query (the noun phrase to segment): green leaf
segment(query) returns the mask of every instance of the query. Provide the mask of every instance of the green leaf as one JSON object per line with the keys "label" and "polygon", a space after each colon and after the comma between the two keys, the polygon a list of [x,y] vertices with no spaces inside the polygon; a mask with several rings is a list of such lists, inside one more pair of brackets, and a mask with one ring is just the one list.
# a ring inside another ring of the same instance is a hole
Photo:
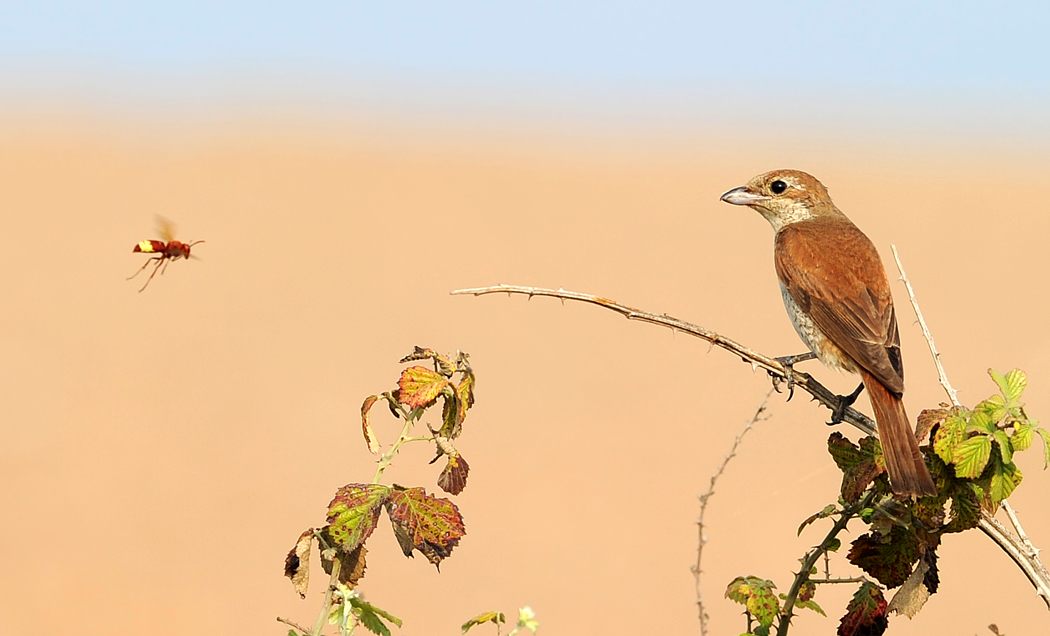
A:
{"label": "green leaf", "polygon": [[843,478],[840,489],[842,498],[849,503],[855,503],[879,473],[883,470],[879,465],[880,448],[875,438],[868,436],[861,439],[859,447],[853,444],[841,434],[836,432],[829,436],[828,445],[829,451],[837,465],[843,473]]}
{"label": "green leaf", "polygon": [[747,577],[737,577],[730,582],[724,594],[726,598],[743,605],[746,605],[748,596],[751,588],[750,580],[760,580],[756,577],[751,576]]}
{"label": "green leaf", "polygon": [[1013,403],[1018,403],[1027,385],[1027,377],[1025,373],[1019,369],[1014,369],[1008,372],[1004,375],[1000,374],[992,369],[988,369],[989,374],[999,387],[1001,392],[1008,402]]}
{"label": "green leaf", "polygon": [[827,616],[825,612],[815,601],[811,600],[804,600],[806,601],[797,600],[794,607],[798,608],[809,609],[818,613],[823,616]]}
{"label": "green leaf", "polygon": [[390,636],[390,629],[383,621],[391,622],[399,627],[402,627],[402,621],[398,618],[387,612],[373,605],[359,596],[352,596],[348,600],[354,610],[354,614],[359,618],[362,625],[366,627],[369,631],[382,636]]}
{"label": "green leaf", "polygon": [[996,423],[986,410],[976,409],[972,413],[967,425],[965,429],[965,433],[971,433],[975,432],[985,434],[992,434],[996,429]]}
{"label": "green leaf", "polygon": [[1035,431],[1042,437],[1044,444],[1044,470],[1048,466],[1050,466],[1050,432],[1040,427],[1035,427]]}
{"label": "green leaf", "polygon": [[474,388],[476,383],[476,379],[473,371],[464,371],[461,381],[455,388],[455,392],[458,397],[458,407],[460,411],[459,420],[462,423],[466,416],[468,410],[475,404]]}
{"label": "green leaf", "polygon": [[428,495],[422,487],[407,489],[399,489],[392,491],[385,505],[397,538],[406,556],[412,556],[413,549],[419,550],[432,564],[439,565],[442,560],[447,557],[465,534],[465,529],[462,518],[456,506],[449,500]]}
{"label": "green leaf", "polygon": [[773,591],[776,585],[771,581],[752,576],[738,577],[731,582],[727,588],[725,596],[736,602],[743,604],[760,625],[768,629],[779,612],[779,600]]}
{"label": "green leaf", "polygon": [[442,418],[443,422],[440,432],[443,437],[454,439],[460,435],[463,422],[466,418],[467,412],[474,402],[474,396],[473,389],[475,381],[474,374],[469,370],[463,372],[462,381],[457,385],[449,382],[451,390],[445,393]]}
{"label": "green leaf", "polygon": [[1017,486],[1022,480],[1023,476],[1021,472],[1013,463],[997,462],[994,470],[991,476],[991,481],[989,495],[995,505],[1008,498]]}
{"label": "green leaf", "polygon": [[389,628],[375,613],[367,609],[362,609],[357,614],[357,616],[363,626],[371,632],[380,636],[391,636],[391,632]]}
{"label": "green leaf", "polygon": [[370,602],[365,600],[359,596],[355,596],[350,599],[350,603],[354,608],[358,617],[365,628],[374,634],[381,634],[384,636],[390,636],[391,630],[387,628],[381,619],[387,622],[393,622],[397,627],[401,627],[401,619],[387,611],[379,609]]}
{"label": "green leaf", "polygon": [[952,493],[951,500],[950,521],[944,528],[943,533],[961,532],[975,527],[979,524],[981,517],[980,501],[983,495],[978,492],[978,487],[972,483],[964,482]]}
{"label": "green leaf", "polygon": [[992,444],[991,437],[984,435],[978,435],[964,441],[956,446],[952,461],[955,466],[956,475],[961,478],[974,479],[981,475],[991,454]]}
{"label": "green leaf", "polygon": [[780,605],[779,600],[771,589],[756,589],[747,602],[747,609],[755,618],[761,626],[768,628],[773,622],[779,613]]}
{"label": "green leaf", "polygon": [[1009,463],[1012,461],[1013,449],[1013,445],[1011,439],[1004,430],[998,429],[993,433],[993,437],[996,443],[1003,461],[1005,463]]}
{"label": "green leaf", "polygon": [[1006,403],[1003,397],[999,395],[994,395],[980,403],[975,407],[975,411],[983,413],[994,423],[1002,422],[1008,414],[1008,410],[1006,407]]}
{"label": "green leaf", "polygon": [[1015,452],[1027,450],[1031,445],[1034,439],[1034,428],[1029,422],[1018,422],[1014,424],[1014,431],[1010,438],[1013,448]]}
{"label": "green leaf", "polygon": [[955,448],[963,439],[963,432],[966,427],[969,411],[961,411],[946,418],[935,434],[933,444],[934,452],[947,464],[952,463]]}
{"label": "green leaf", "polygon": [[838,507],[833,504],[829,504],[823,509],[804,520],[800,525],[797,531],[797,535],[800,535],[805,527],[817,520],[829,517],[838,511]]}
{"label": "green leaf", "polygon": [[461,626],[461,633],[465,634],[474,626],[489,622],[498,625],[506,622],[506,618],[504,614],[500,612],[493,611],[480,614],[470,619]]}
{"label": "green leaf", "polygon": [[338,547],[345,552],[352,552],[368,538],[376,526],[381,509],[390,493],[390,487],[378,484],[349,484],[339,489],[329,505],[327,521],[329,534]]}

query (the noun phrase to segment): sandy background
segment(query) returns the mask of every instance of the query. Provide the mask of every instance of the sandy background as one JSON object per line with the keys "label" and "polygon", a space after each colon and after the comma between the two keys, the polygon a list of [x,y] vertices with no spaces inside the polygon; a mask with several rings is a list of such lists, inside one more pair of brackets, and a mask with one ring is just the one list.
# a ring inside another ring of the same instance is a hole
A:
{"label": "sandy background", "polygon": [[[0,633],[285,634],[275,615],[311,625],[321,602],[321,577],[302,602],[282,575],[283,557],[303,528],[323,523],[326,505],[339,485],[369,480],[375,467],[360,438],[357,410],[364,396],[392,387],[412,345],[468,351],[478,376],[477,399],[459,446],[472,467],[468,489],[457,499],[469,533],[438,573],[422,558],[403,558],[384,520],[369,542],[369,571],[360,588],[369,599],[405,620],[404,634],[452,634],[476,612],[533,606],[546,634],[698,633],[693,582],[697,496],[770,385],[764,375],[701,342],[590,307],[546,299],[449,297],[452,289],[503,282],[587,291],[701,324],[775,356],[802,350],[782,308],[771,261],[771,228],[755,213],[718,202],[719,194],[770,168],[792,167],[814,172],[887,257],[897,244],[961,400],[972,405],[995,390],[984,370],[1022,367],[1030,375],[1029,414],[1044,421],[1050,411],[1050,339],[1046,332],[1049,221],[1043,191],[1050,155],[975,138],[812,137],[804,130],[673,130],[651,135],[575,133],[567,127],[415,126],[379,118],[134,124],[89,116],[12,118],[0,128],[0,208],[3,212],[0,402],[0,503],[6,576],[0,577]],[[827,531],[821,523],[795,538],[798,522],[834,499],[839,475],[824,449],[827,413],[805,399],[776,397],[726,473],[709,508],[704,587],[714,634],[743,632],[739,607],[721,598],[727,581],[742,573],[774,578],[785,592],[797,559]],[[1009,635],[1044,631],[1048,613],[1022,575],[983,534],[948,537],[940,551],[941,591],[915,620],[891,619],[892,634],[977,634],[992,622]],[[181,240],[205,239],[196,261],[175,263],[144,292],[125,280],[144,260],[131,246],[153,236],[156,213],[177,221]],[[945,399],[900,283],[895,283],[912,415]],[[1027,479],[1013,500],[1037,546],[1050,546],[1050,478],[1037,451],[1018,459]],[[406,449],[387,479],[435,490],[429,447]],[[816,598],[832,616],[800,615],[798,633],[832,633],[850,590],[821,588]],[[807,369],[839,391],[852,389],[853,380],[816,367]],[[394,420],[377,411],[377,429],[386,442],[397,434]]]}

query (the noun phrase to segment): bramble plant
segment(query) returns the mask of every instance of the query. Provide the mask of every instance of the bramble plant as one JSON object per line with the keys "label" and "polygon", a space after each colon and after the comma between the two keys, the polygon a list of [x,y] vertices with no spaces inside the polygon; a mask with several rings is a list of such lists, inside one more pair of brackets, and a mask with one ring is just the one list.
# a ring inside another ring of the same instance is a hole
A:
{"label": "bramble plant", "polygon": [[[461,633],[466,634],[472,627],[486,623],[492,623],[496,625],[497,632],[497,636],[501,633],[501,625],[506,622],[506,618],[503,613],[493,611],[484,613],[474,617],[469,620],[461,626]],[[528,628],[534,635],[539,627],[534,611],[528,606],[519,609],[519,613],[518,620],[513,629],[508,634],[508,636],[515,636],[523,630]]]}
{"label": "bramble plant", "polygon": [[[446,462],[437,480],[438,486],[447,493],[457,495],[465,488],[469,466],[452,443],[460,434],[468,411],[474,403],[475,374],[468,363],[468,354],[459,351],[453,360],[430,349],[415,347],[413,353],[402,359],[401,363],[431,360],[434,368],[415,365],[402,370],[397,389],[366,398],[361,408],[362,431],[369,451],[378,456],[382,449],[368,417],[376,402],[384,401],[393,415],[404,422],[399,436],[380,458],[371,483],[352,483],[339,488],[329,506],[326,526],[305,530],[286,557],[285,572],[301,597],[305,598],[310,572],[310,552],[315,541],[318,545],[322,569],[331,576],[322,607],[312,631],[279,618],[292,627],[288,636],[319,636],[326,622],[337,626],[341,634],[351,634],[359,625],[376,634],[390,636],[389,624],[402,625],[398,618],[363,599],[355,589],[365,572],[366,541],[376,527],[383,510],[390,519],[396,539],[407,558],[417,550],[436,566],[449,556],[466,532],[457,506],[448,499],[427,494],[423,487],[408,488],[380,483],[383,474],[403,445],[412,442],[434,443],[436,455],[431,464],[444,457]],[[439,398],[443,401],[440,430],[430,429],[427,435],[413,436],[412,429]]]}
{"label": "bramble plant", "polygon": [[[933,443],[922,449],[939,494],[915,499],[893,496],[878,439],[868,435],[855,445],[838,432],[829,436],[829,451],[843,474],[839,501],[806,519],[799,528],[799,533],[816,519],[837,518],[824,540],[801,559],[802,565],[787,594],[774,595],[774,582],[753,576],[737,578],[728,585],[725,596],[746,606],[747,634],[766,636],[777,622],[775,635],[786,636],[795,608],[806,608],[825,614],[812,598],[819,583],[860,583],[842,618],[837,633],[841,636],[880,635],[887,629],[889,610],[913,617],[938,587],[936,550],[943,535],[973,529],[980,523],[982,511],[993,514],[1020,483],[1023,475],[1014,462],[1014,453],[1030,448],[1037,434],[1043,439],[1044,467],[1050,464],[1050,433],[1028,418],[1021,398],[1028,380],[1023,372],[1016,369],[1005,374],[988,370],[1000,391],[971,409],[946,404],[919,414],[916,434],[921,442],[929,436]],[[841,542],[837,537],[851,519],[860,519],[870,530],[853,541],[846,558],[868,576],[837,579],[830,577],[828,554],[840,550]],[[816,578],[818,561],[824,559],[824,578]],[[890,601],[885,601],[884,590],[899,588]]]}

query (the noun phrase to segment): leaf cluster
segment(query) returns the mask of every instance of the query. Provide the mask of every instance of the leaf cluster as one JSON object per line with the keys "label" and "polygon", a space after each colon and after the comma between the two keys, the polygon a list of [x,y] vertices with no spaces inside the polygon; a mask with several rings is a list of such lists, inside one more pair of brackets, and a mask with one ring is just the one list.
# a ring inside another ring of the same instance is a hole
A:
{"label": "leaf cluster", "polygon": [[964,407],[940,408],[927,413],[927,418],[933,422],[933,450],[943,463],[951,467],[955,478],[966,481],[972,500],[989,512],[994,512],[1002,501],[1009,497],[1022,480],[1022,473],[1014,462],[1014,453],[1030,448],[1037,434],[1043,440],[1044,465],[1050,464],[1050,433],[1026,416],[1022,396],[1027,384],[1027,376],[1017,368],[1003,375],[990,369],[989,373],[1001,392],[990,397],[971,410]]}
{"label": "leaf cluster", "polygon": [[[818,556],[837,550],[840,544],[835,536],[854,515],[868,525],[868,531],[852,541],[846,558],[874,580],[865,578],[841,620],[838,632],[841,636],[880,634],[887,628],[889,610],[913,616],[939,587],[936,551],[943,535],[977,527],[983,510],[992,514],[1020,483],[1023,475],[1014,462],[1015,454],[1032,446],[1037,436],[1042,438],[1045,464],[1050,464],[1050,433],[1026,415],[1022,398],[1028,380],[1023,372],[1016,369],[1004,374],[988,370],[999,391],[972,409],[942,404],[940,408],[923,411],[918,418],[916,435],[921,442],[930,436],[931,444],[922,448],[926,462],[938,488],[938,495],[918,498],[895,496],[889,484],[880,440],[868,435],[855,444],[837,432],[828,439],[828,451],[843,474],[838,505],[832,504],[803,521],[798,532],[819,519],[839,517],[829,536],[802,561],[812,565]],[[760,625],[751,634],[767,633],[772,620],[767,613],[752,612],[752,606],[771,597],[765,592],[773,583],[753,577],[743,577],[732,582],[726,596],[745,604]],[[793,607],[808,607],[814,583],[839,583],[855,579],[811,580],[814,569],[805,566],[796,578],[797,596],[784,605],[782,627],[777,633],[784,633]],[[888,603],[883,596],[883,589],[900,588]]]}
{"label": "leaf cluster", "polygon": [[[464,522],[457,506],[450,500],[428,494],[423,487],[407,487],[377,483],[403,444],[414,441],[431,441],[436,449],[435,461],[445,456],[446,464],[438,478],[438,487],[455,496],[465,488],[469,466],[452,443],[462,432],[467,413],[474,403],[475,376],[465,353],[459,352],[454,360],[430,349],[415,347],[413,352],[402,359],[401,363],[430,360],[434,369],[417,365],[402,370],[396,389],[367,397],[361,407],[362,432],[369,451],[378,455],[382,448],[369,417],[373,406],[383,400],[393,415],[404,422],[401,435],[380,458],[373,483],[350,483],[338,489],[328,507],[326,525],[304,531],[286,557],[285,572],[297,592],[305,598],[309,580],[310,555],[314,542],[318,543],[322,568],[333,580],[326,603],[331,602],[329,620],[346,634],[359,624],[376,634],[390,634],[384,620],[400,625],[399,620],[363,600],[354,590],[365,571],[366,541],[376,528],[383,513],[389,518],[395,536],[406,558],[418,551],[437,567],[448,557],[465,534]],[[440,398],[443,402],[440,428],[427,436],[411,437],[411,429]]]}

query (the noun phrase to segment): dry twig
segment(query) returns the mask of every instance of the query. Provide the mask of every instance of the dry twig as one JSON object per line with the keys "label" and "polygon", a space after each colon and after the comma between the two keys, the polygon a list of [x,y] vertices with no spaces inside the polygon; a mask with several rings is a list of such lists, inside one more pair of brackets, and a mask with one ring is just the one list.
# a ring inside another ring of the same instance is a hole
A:
{"label": "dry twig", "polygon": [[707,636],[708,616],[704,607],[701,583],[701,562],[703,550],[707,542],[704,530],[704,518],[708,501],[715,492],[716,481],[721,476],[730,460],[735,456],[744,436],[749,432],[758,421],[769,419],[768,415],[763,416],[767,408],[768,401],[772,394],[774,389],[770,388],[753,415],[742,430],[735,438],[729,452],[711,478],[708,490],[699,496],[700,506],[697,523],[698,531],[698,543],[696,564],[691,568],[694,575],[697,603],[702,636]]}
{"label": "dry twig", "polygon": [[937,370],[940,383],[947,394],[951,404],[956,407],[960,405],[957,399],[957,391],[953,388],[948,380],[930,331],[923,317],[911,284],[905,273],[895,245],[891,245],[891,249],[902,280],[907,290],[910,301],[923,334],[927,342]]}

